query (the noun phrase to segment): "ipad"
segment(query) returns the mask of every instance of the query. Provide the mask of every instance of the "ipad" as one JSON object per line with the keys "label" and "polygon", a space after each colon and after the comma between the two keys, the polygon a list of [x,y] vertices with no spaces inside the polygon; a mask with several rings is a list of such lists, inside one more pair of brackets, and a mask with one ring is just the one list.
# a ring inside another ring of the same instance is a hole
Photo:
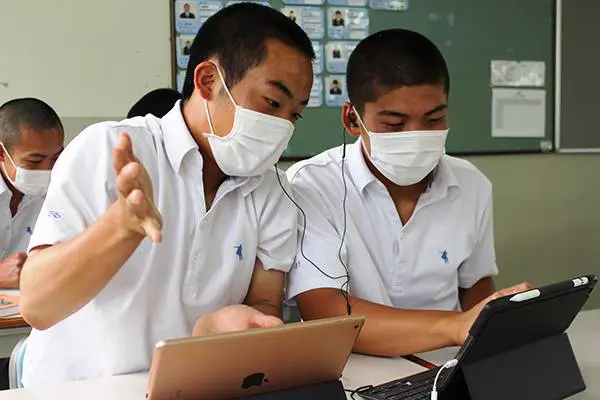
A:
{"label": "ipad", "polygon": [[221,400],[238,398],[335,380],[340,378],[365,319],[358,316],[325,319],[284,325],[278,327],[254,329],[231,333],[161,341],[156,346],[150,370],[147,396],[149,400],[165,400],[169,399],[188,400]]}

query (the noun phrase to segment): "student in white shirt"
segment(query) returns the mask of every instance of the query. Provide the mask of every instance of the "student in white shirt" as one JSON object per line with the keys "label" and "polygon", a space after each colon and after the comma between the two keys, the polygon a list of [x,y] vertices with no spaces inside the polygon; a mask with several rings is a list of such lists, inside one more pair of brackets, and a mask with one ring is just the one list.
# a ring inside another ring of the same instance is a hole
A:
{"label": "student in white shirt", "polygon": [[280,324],[284,276],[294,262],[297,238],[297,210],[281,189],[274,165],[281,155],[311,94],[313,45],[301,28],[276,9],[244,2],[223,9],[204,22],[193,43],[182,99],[163,119],[150,116],[93,125],[76,137],[59,159],[30,246],[30,256],[22,272],[21,311],[33,327],[24,361],[24,385],[29,386],[120,374],[149,369],[155,342],[168,338]]}
{"label": "student in white shirt", "polygon": [[[332,149],[289,168],[288,175],[296,199],[306,216],[306,221],[299,220],[300,249],[289,277],[288,296],[297,300],[303,319],[312,319],[352,313],[366,315],[366,324],[355,347],[356,351],[367,354],[397,356],[462,343],[481,308],[490,298],[526,289],[526,283],[494,294],[492,277],[497,273],[493,243],[491,183],[470,162],[444,155],[445,140],[450,123],[448,108],[450,79],[444,58],[434,44],[418,33],[400,29],[374,33],[358,45],[350,57],[347,69],[348,103],[343,107],[342,118],[346,130],[359,139],[355,144]],[[345,299],[344,293],[349,287],[349,298]]]}
{"label": "student in white shirt", "polygon": [[7,289],[18,288],[21,269],[26,259],[26,250],[50,180],[50,171],[63,148],[64,132],[60,119],[54,110],[43,101],[32,98],[22,98],[9,101],[0,106],[0,288]]}

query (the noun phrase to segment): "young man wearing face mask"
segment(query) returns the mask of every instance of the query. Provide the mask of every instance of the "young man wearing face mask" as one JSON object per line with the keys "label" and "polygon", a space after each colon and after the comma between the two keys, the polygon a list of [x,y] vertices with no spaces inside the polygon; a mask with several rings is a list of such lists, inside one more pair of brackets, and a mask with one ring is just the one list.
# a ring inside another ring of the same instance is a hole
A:
{"label": "young man wearing face mask", "polygon": [[[526,289],[529,285],[523,284],[495,293],[492,277],[497,273],[493,243],[491,183],[468,161],[446,156],[444,148],[450,122],[448,112],[449,74],[443,56],[433,43],[418,33],[400,29],[378,32],[362,41],[352,53],[347,68],[349,102],[343,107],[342,120],[346,130],[359,139],[355,144],[332,149],[290,168],[287,173],[297,201],[306,214],[306,225],[300,220],[299,235],[305,234],[289,279],[288,296],[296,298],[303,318],[308,320],[352,313],[366,315],[366,322],[354,349],[361,353],[386,356],[404,355],[462,343],[482,307],[492,298]],[[346,289],[346,266],[349,274],[349,308],[340,289]],[[329,277],[318,271],[312,263],[322,269]]]}
{"label": "young man wearing face mask", "polygon": [[280,324],[284,275],[292,264],[296,250],[297,210],[281,190],[273,165],[281,155],[308,100],[312,84],[313,45],[300,27],[274,8],[244,2],[223,9],[204,22],[193,43],[182,98],[161,120],[153,116],[91,126],[73,140],[56,164],[48,194],[30,245],[31,252],[22,273],[21,311],[33,328],[24,360],[24,386],[38,386],[56,382],[122,374],[149,369],[155,342],[170,338]]}
{"label": "young man wearing face mask", "polygon": [[0,288],[9,289],[18,288],[21,269],[26,259],[26,250],[50,180],[50,171],[63,148],[64,134],[63,127],[57,114],[52,108],[41,100],[30,98],[23,98],[10,101],[0,106],[0,276]]}

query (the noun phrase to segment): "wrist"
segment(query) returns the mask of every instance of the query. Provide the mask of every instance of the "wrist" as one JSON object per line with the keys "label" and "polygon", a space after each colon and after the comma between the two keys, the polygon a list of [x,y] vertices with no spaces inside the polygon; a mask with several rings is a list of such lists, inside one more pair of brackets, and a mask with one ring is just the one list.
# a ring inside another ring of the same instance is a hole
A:
{"label": "wrist", "polygon": [[144,234],[133,229],[128,224],[124,215],[120,201],[115,201],[109,208],[104,216],[106,217],[109,226],[112,232],[114,232],[114,237],[119,241],[137,241],[141,242],[145,236]]}
{"label": "wrist", "polygon": [[462,345],[463,341],[463,334],[464,320],[463,312],[451,312],[441,318],[440,325],[440,332],[444,337],[449,346],[458,346]]}

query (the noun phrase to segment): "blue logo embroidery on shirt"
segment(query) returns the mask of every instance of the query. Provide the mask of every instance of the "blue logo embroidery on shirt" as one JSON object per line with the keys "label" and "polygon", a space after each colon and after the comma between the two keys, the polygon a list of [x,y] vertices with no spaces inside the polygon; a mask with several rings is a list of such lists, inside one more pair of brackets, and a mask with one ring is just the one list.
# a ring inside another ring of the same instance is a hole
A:
{"label": "blue logo embroidery on shirt", "polygon": [[34,234],[33,233],[33,231],[31,227],[29,226],[27,226],[26,229],[26,233],[30,235]]}
{"label": "blue logo embroidery on shirt", "polygon": [[236,250],[235,255],[236,253],[236,255],[240,261],[244,259],[243,254],[243,247],[241,243],[239,245],[234,247]]}
{"label": "blue logo embroidery on shirt", "polygon": [[63,217],[62,213],[59,212],[54,210],[49,210],[48,212],[48,216],[57,219],[61,219]]}
{"label": "blue logo embroidery on shirt", "polygon": [[447,250],[444,250],[440,252],[441,258],[445,263],[446,264],[450,263],[449,262],[448,254]]}

